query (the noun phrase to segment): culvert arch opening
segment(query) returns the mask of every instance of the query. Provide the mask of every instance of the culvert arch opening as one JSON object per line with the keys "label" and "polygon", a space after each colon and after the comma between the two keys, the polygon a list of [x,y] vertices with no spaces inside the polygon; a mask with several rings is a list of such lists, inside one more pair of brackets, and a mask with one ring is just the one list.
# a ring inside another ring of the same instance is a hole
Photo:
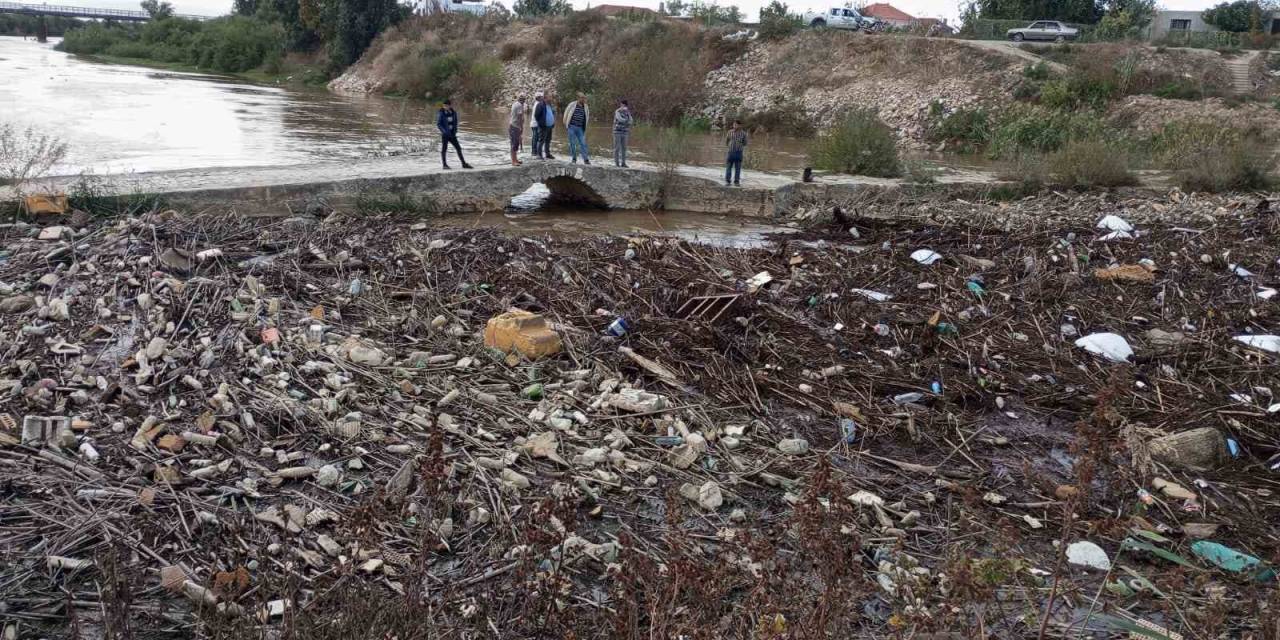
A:
{"label": "culvert arch opening", "polygon": [[569,207],[579,209],[609,209],[606,199],[588,184],[577,178],[570,176],[555,176],[531,184],[528,189],[512,198],[509,208],[521,211],[533,211],[549,207],[560,208]]}

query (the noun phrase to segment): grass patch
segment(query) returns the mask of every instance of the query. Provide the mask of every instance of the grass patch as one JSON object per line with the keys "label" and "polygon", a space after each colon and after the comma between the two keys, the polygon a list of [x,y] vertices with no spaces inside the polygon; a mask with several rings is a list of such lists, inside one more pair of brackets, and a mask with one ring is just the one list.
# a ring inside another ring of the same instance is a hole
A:
{"label": "grass patch", "polygon": [[810,158],[814,168],[856,175],[879,177],[898,177],[902,172],[894,131],[881,120],[875,110],[867,108],[856,108],[848,113],[831,129],[817,138],[810,150]]}

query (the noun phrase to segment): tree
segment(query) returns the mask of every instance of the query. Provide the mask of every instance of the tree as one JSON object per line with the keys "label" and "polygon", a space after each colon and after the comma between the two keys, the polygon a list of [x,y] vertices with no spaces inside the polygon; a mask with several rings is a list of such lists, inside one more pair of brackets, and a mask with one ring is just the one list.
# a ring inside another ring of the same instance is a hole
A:
{"label": "tree", "polygon": [[394,0],[319,0],[319,30],[322,38],[327,44],[330,71],[336,71],[356,62],[377,36],[385,29],[397,23],[405,17],[406,10]]}
{"label": "tree", "polygon": [[1105,13],[1106,7],[1102,0],[975,0],[961,11],[966,18],[1025,20],[1039,20],[1044,19],[1083,23],[1094,23]]}
{"label": "tree", "polygon": [[1250,31],[1256,14],[1261,14],[1262,8],[1257,0],[1235,0],[1231,2],[1223,2],[1203,12],[1202,19],[1207,23],[1227,32],[1240,33]]}
{"label": "tree", "polygon": [[140,5],[149,15],[154,20],[161,20],[166,19],[172,16],[174,11],[171,3],[166,1],[156,0],[142,0]]}
{"label": "tree", "polygon": [[669,0],[664,3],[660,4],[660,13],[669,16],[676,17],[684,15],[689,7],[683,0]]}
{"label": "tree", "polygon": [[718,24],[735,24],[741,22],[741,11],[737,6],[722,7],[714,3],[708,3],[696,0],[688,6],[688,17],[710,26]]}
{"label": "tree", "polygon": [[513,6],[513,12],[521,18],[534,18],[546,16],[566,15],[572,11],[572,7],[567,0],[517,0]]}
{"label": "tree", "polygon": [[760,38],[767,40],[773,40],[787,37],[802,29],[803,21],[801,16],[789,12],[787,6],[778,0],[774,0],[768,5],[761,8],[759,13],[760,25],[758,31]]}

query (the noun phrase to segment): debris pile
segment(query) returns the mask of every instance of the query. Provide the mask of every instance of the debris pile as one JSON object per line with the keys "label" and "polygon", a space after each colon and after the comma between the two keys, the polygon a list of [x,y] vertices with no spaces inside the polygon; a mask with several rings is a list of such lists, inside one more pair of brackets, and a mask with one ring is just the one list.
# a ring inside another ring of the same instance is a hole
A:
{"label": "debris pile", "polygon": [[[0,618],[8,638],[62,634],[71,624],[137,632],[205,632],[245,638],[283,627],[304,637],[371,637],[426,624],[505,637],[615,635],[737,637],[862,631],[870,635],[981,627],[1003,637],[1151,627],[1233,636],[1257,632],[1276,612],[1263,608],[1275,576],[1280,397],[1277,300],[1260,294],[1280,280],[1273,222],[1246,200],[1145,201],[1044,196],[1042,215],[1022,230],[998,224],[852,218],[855,230],[818,228],[757,248],[717,248],[657,237],[556,240],[465,230],[383,216],[248,220],[228,215],[151,213],[47,231],[23,224],[0,228]],[[955,200],[916,204],[924,211],[962,208]],[[1186,215],[1133,215],[1159,206]],[[1034,201],[1015,205],[1030,218]]]}

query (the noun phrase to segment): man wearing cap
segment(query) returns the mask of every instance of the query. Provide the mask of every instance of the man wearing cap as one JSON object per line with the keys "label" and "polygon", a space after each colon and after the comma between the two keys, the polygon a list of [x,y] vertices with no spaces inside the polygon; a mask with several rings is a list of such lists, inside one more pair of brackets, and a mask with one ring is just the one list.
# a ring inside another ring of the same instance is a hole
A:
{"label": "man wearing cap", "polygon": [[457,137],[459,120],[457,112],[452,107],[451,100],[445,98],[438,112],[436,125],[442,137],[441,154],[443,169],[450,169],[447,160],[448,145],[452,144],[464,169],[469,169],[473,167],[465,162]]}

